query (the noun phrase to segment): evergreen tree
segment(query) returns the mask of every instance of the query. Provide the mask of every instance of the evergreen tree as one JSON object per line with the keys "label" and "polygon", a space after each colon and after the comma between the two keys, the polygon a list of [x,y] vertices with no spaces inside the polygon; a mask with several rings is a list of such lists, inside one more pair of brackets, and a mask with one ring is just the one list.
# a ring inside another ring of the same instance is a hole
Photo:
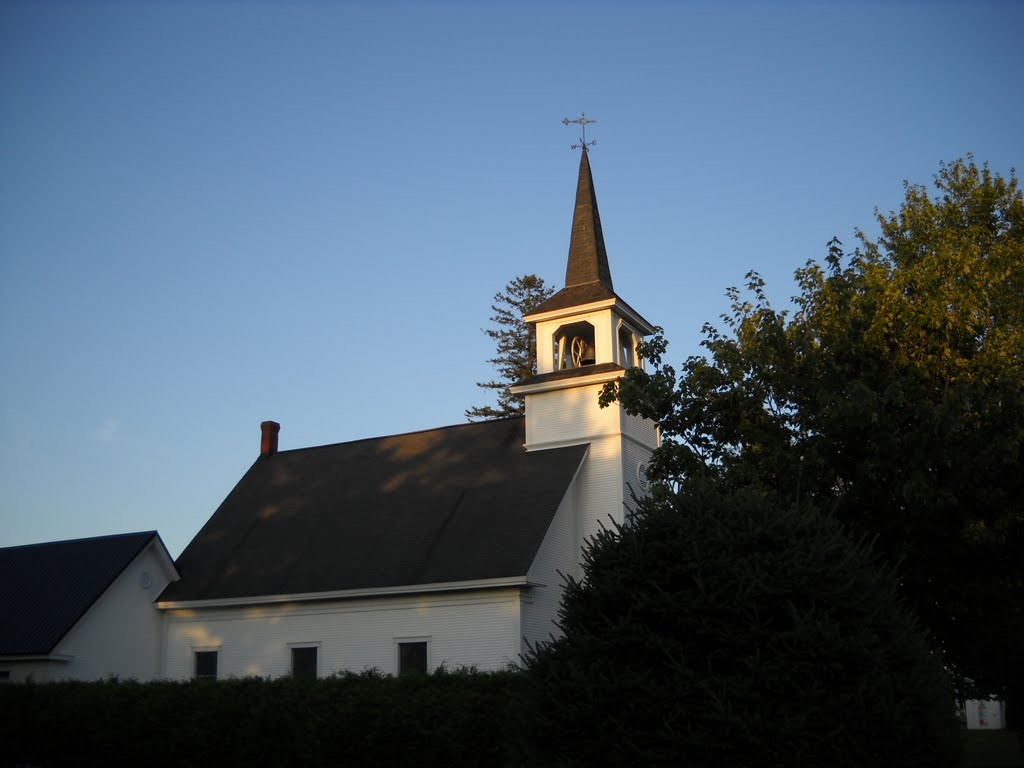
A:
{"label": "evergreen tree", "polygon": [[680,491],[642,500],[633,523],[600,531],[584,554],[582,579],[568,578],[558,620],[561,637],[530,648],[526,656],[535,719],[527,737],[533,766],[822,766],[858,768],[865,766],[956,766],[960,741],[949,679],[900,596],[893,568],[880,562],[867,540],[850,540],[836,520],[809,507],[785,505],[754,489],[731,490],[721,481],[693,481]]}
{"label": "evergreen tree", "polygon": [[491,321],[495,326],[483,332],[496,343],[496,356],[487,361],[497,370],[498,379],[476,384],[481,388],[497,391],[497,405],[474,406],[464,412],[468,420],[472,421],[524,415],[523,398],[512,395],[508,386],[536,374],[537,354],[535,335],[529,325],[522,320],[523,315],[528,314],[550,297],[554,292],[538,275],[530,274],[517,277],[506,285],[504,292],[495,294]]}

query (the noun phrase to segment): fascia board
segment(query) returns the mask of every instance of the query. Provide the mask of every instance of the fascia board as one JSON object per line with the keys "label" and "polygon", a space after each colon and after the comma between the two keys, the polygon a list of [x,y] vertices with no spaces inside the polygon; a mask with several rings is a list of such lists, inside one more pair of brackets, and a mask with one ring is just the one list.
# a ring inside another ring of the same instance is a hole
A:
{"label": "fascia board", "polygon": [[523,320],[528,323],[539,323],[588,313],[608,309],[613,309],[627,319],[645,336],[653,334],[656,329],[626,303],[619,299],[613,298],[596,302],[553,310],[542,313],[523,316]]}
{"label": "fascia board", "polygon": [[542,313],[523,316],[523,320],[528,323],[536,323],[559,319],[565,317],[572,316],[614,307],[617,303],[614,298],[610,298],[598,302],[594,302],[582,305],[578,305],[557,309]]}
{"label": "fascia board", "polygon": [[271,595],[263,595],[228,598],[156,602],[156,607],[162,610],[229,607],[281,603],[382,597],[428,593],[530,586],[525,577],[506,578],[445,582],[362,589]]}
{"label": "fascia board", "polygon": [[509,391],[513,394],[534,394],[556,390],[580,387],[612,381],[621,378],[625,371],[617,370],[598,374],[568,378],[557,379],[550,381],[533,384],[514,385],[509,387]]}
{"label": "fascia board", "polygon": [[[179,580],[180,576],[173,559],[170,555],[160,535],[157,533],[149,545],[152,549],[168,578],[171,582]],[[143,552],[147,551],[144,548]]]}

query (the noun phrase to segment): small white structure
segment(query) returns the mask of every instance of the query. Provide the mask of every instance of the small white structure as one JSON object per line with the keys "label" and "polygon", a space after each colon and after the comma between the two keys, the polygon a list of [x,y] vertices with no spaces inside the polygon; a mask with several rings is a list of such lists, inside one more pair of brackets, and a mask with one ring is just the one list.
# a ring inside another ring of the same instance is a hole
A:
{"label": "small white structure", "polygon": [[984,700],[968,700],[963,703],[963,716],[967,729],[1006,729],[1005,705],[1003,701],[992,698]]}
{"label": "small white structure", "polygon": [[159,535],[154,531],[53,542],[0,549],[0,682],[104,679],[113,676],[149,681],[159,674],[159,651],[163,641],[162,618],[152,603],[168,584],[177,578],[177,571]]}

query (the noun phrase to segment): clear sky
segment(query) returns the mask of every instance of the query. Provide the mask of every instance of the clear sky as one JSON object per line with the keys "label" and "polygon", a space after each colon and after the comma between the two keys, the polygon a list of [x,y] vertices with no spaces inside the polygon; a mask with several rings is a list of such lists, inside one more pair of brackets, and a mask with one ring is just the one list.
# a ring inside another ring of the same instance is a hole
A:
{"label": "clear sky", "polygon": [[852,246],[855,227],[873,231],[874,210],[899,207],[904,179],[928,183],[940,164],[970,152],[1005,176],[1024,156],[1024,3],[1018,2],[332,2],[42,2],[0,3],[0,546],[156,528],[177,556],[258,455],[261,420],[280,421],[282,450],[460,423],[466,407],[486,403],[491,343],[484,335],[493,294],[514,276],[533,272],[562,286],[578,163],[577,130],[560,122],[584,112],[595,120],[591,161],[612,270],[618,294],[667,332],[673,361],[698,352],[701,326],[727,309],[723,291],[757,268],[780,305],[793,294],[792,272],[810,258],[821,258],[833,234]]}

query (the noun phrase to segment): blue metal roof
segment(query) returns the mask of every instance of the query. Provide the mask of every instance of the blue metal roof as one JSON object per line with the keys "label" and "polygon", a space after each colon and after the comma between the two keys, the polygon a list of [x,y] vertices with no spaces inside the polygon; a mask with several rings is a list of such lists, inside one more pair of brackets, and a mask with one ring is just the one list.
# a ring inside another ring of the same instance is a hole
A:
{"label": "blue metal roof", "polygon": [[0,549],[0,655],[25,655],[48,654],[153,538],[158,537],[156,531],[149,531],[19,546]]}

